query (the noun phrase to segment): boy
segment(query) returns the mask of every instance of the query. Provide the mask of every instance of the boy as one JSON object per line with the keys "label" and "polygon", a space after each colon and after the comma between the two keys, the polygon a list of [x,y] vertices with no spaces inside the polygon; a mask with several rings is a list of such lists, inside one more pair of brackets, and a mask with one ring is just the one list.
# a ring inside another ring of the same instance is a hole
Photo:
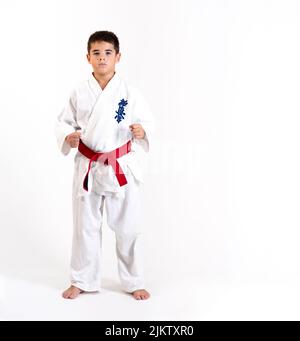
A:
{"label": "boy", "polygon": [[143,155],[149,151],[149,143],[152,130],[152,115],[142,95],[135,89],[125,83],[115,71],[115,65],[120,61],[119,42],[117,36],[110,31],[98,31],[91,35],[88,42],[87,59],[93,69],[92,76],[73,91],[67,105],[56,121],[56,135],[59,148],[64,155],[68,154],[71,148],[78,148],[75,159],[73,186],[73,236],[71,266],[71,286],[62,293],[65,299],[75,299],[80,293],[98,291],[101,285],[101,231],[104,202],[109,226],[116,234],[116,248],[119,274],[123,290],[132,294],[135,299],[140,300],[148,299],[150,295],[145,289],[139,262],[139,237],[140,233],[138,223],[139,187],[142,180],[141,164]]}

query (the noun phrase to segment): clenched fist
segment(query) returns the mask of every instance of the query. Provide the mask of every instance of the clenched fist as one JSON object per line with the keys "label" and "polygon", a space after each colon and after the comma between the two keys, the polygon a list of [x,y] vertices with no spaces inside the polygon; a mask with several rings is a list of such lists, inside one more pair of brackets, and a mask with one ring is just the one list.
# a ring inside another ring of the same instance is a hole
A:
{"label": "clenched fist", "polygon": [[77,148],[79,144],[80,134],[82,133],[78,132],[74,132],[74,133],[69,134],[65,139],[68,144],[73,148]]}
{"label": "clenched fist", "polygon": [[132,133],[134,138],[141,139],[143,139],[145,135],[145,132],[143,128],[140,124],[133,124],[129,126],[130,129]]}

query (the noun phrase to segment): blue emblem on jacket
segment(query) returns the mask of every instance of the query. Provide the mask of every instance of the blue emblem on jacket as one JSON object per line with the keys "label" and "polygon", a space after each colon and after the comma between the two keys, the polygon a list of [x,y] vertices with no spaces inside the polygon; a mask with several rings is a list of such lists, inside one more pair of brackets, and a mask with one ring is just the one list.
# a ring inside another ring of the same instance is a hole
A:
{"label": "blue emblem on jacket", "polygon": [[119,105],[118,111],[114,111],[118,114],[114,117],[116,119],[119,124],[123,118],[124,120],[124,117],[126,114],[124,111],[125,106],[128,104],[128,101],[124,99],[123,99],[119,102],[118,106]]}

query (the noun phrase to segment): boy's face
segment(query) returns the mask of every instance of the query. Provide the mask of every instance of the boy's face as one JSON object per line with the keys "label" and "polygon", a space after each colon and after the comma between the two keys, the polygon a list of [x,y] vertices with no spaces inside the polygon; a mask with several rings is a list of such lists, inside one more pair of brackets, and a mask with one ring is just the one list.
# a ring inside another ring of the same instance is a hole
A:
{"label": "boy's face", "polygon": [[115,72],[115,65],[119,62],[121,55],[120,53],[116,54],[113,44],[103,41],[99,41],[91,44],[91,48],[87,56],[88,62],[92,65],[94,73],[100,76],[104,76]]}

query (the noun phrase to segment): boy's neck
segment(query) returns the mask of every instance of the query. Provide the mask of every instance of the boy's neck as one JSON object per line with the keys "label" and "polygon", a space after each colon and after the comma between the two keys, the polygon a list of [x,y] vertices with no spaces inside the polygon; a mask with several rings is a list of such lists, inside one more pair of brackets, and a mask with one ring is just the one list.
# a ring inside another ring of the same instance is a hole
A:
{"label": "boy's neck", "polygon": [[115,71],[112,71],[114,72],[108,74],[102,75],[97,74],[94,72],[92,73],[94,77],[97,81],[103,91],[105,87],[106,87],[108,83],[113,77],[115,73]]}

